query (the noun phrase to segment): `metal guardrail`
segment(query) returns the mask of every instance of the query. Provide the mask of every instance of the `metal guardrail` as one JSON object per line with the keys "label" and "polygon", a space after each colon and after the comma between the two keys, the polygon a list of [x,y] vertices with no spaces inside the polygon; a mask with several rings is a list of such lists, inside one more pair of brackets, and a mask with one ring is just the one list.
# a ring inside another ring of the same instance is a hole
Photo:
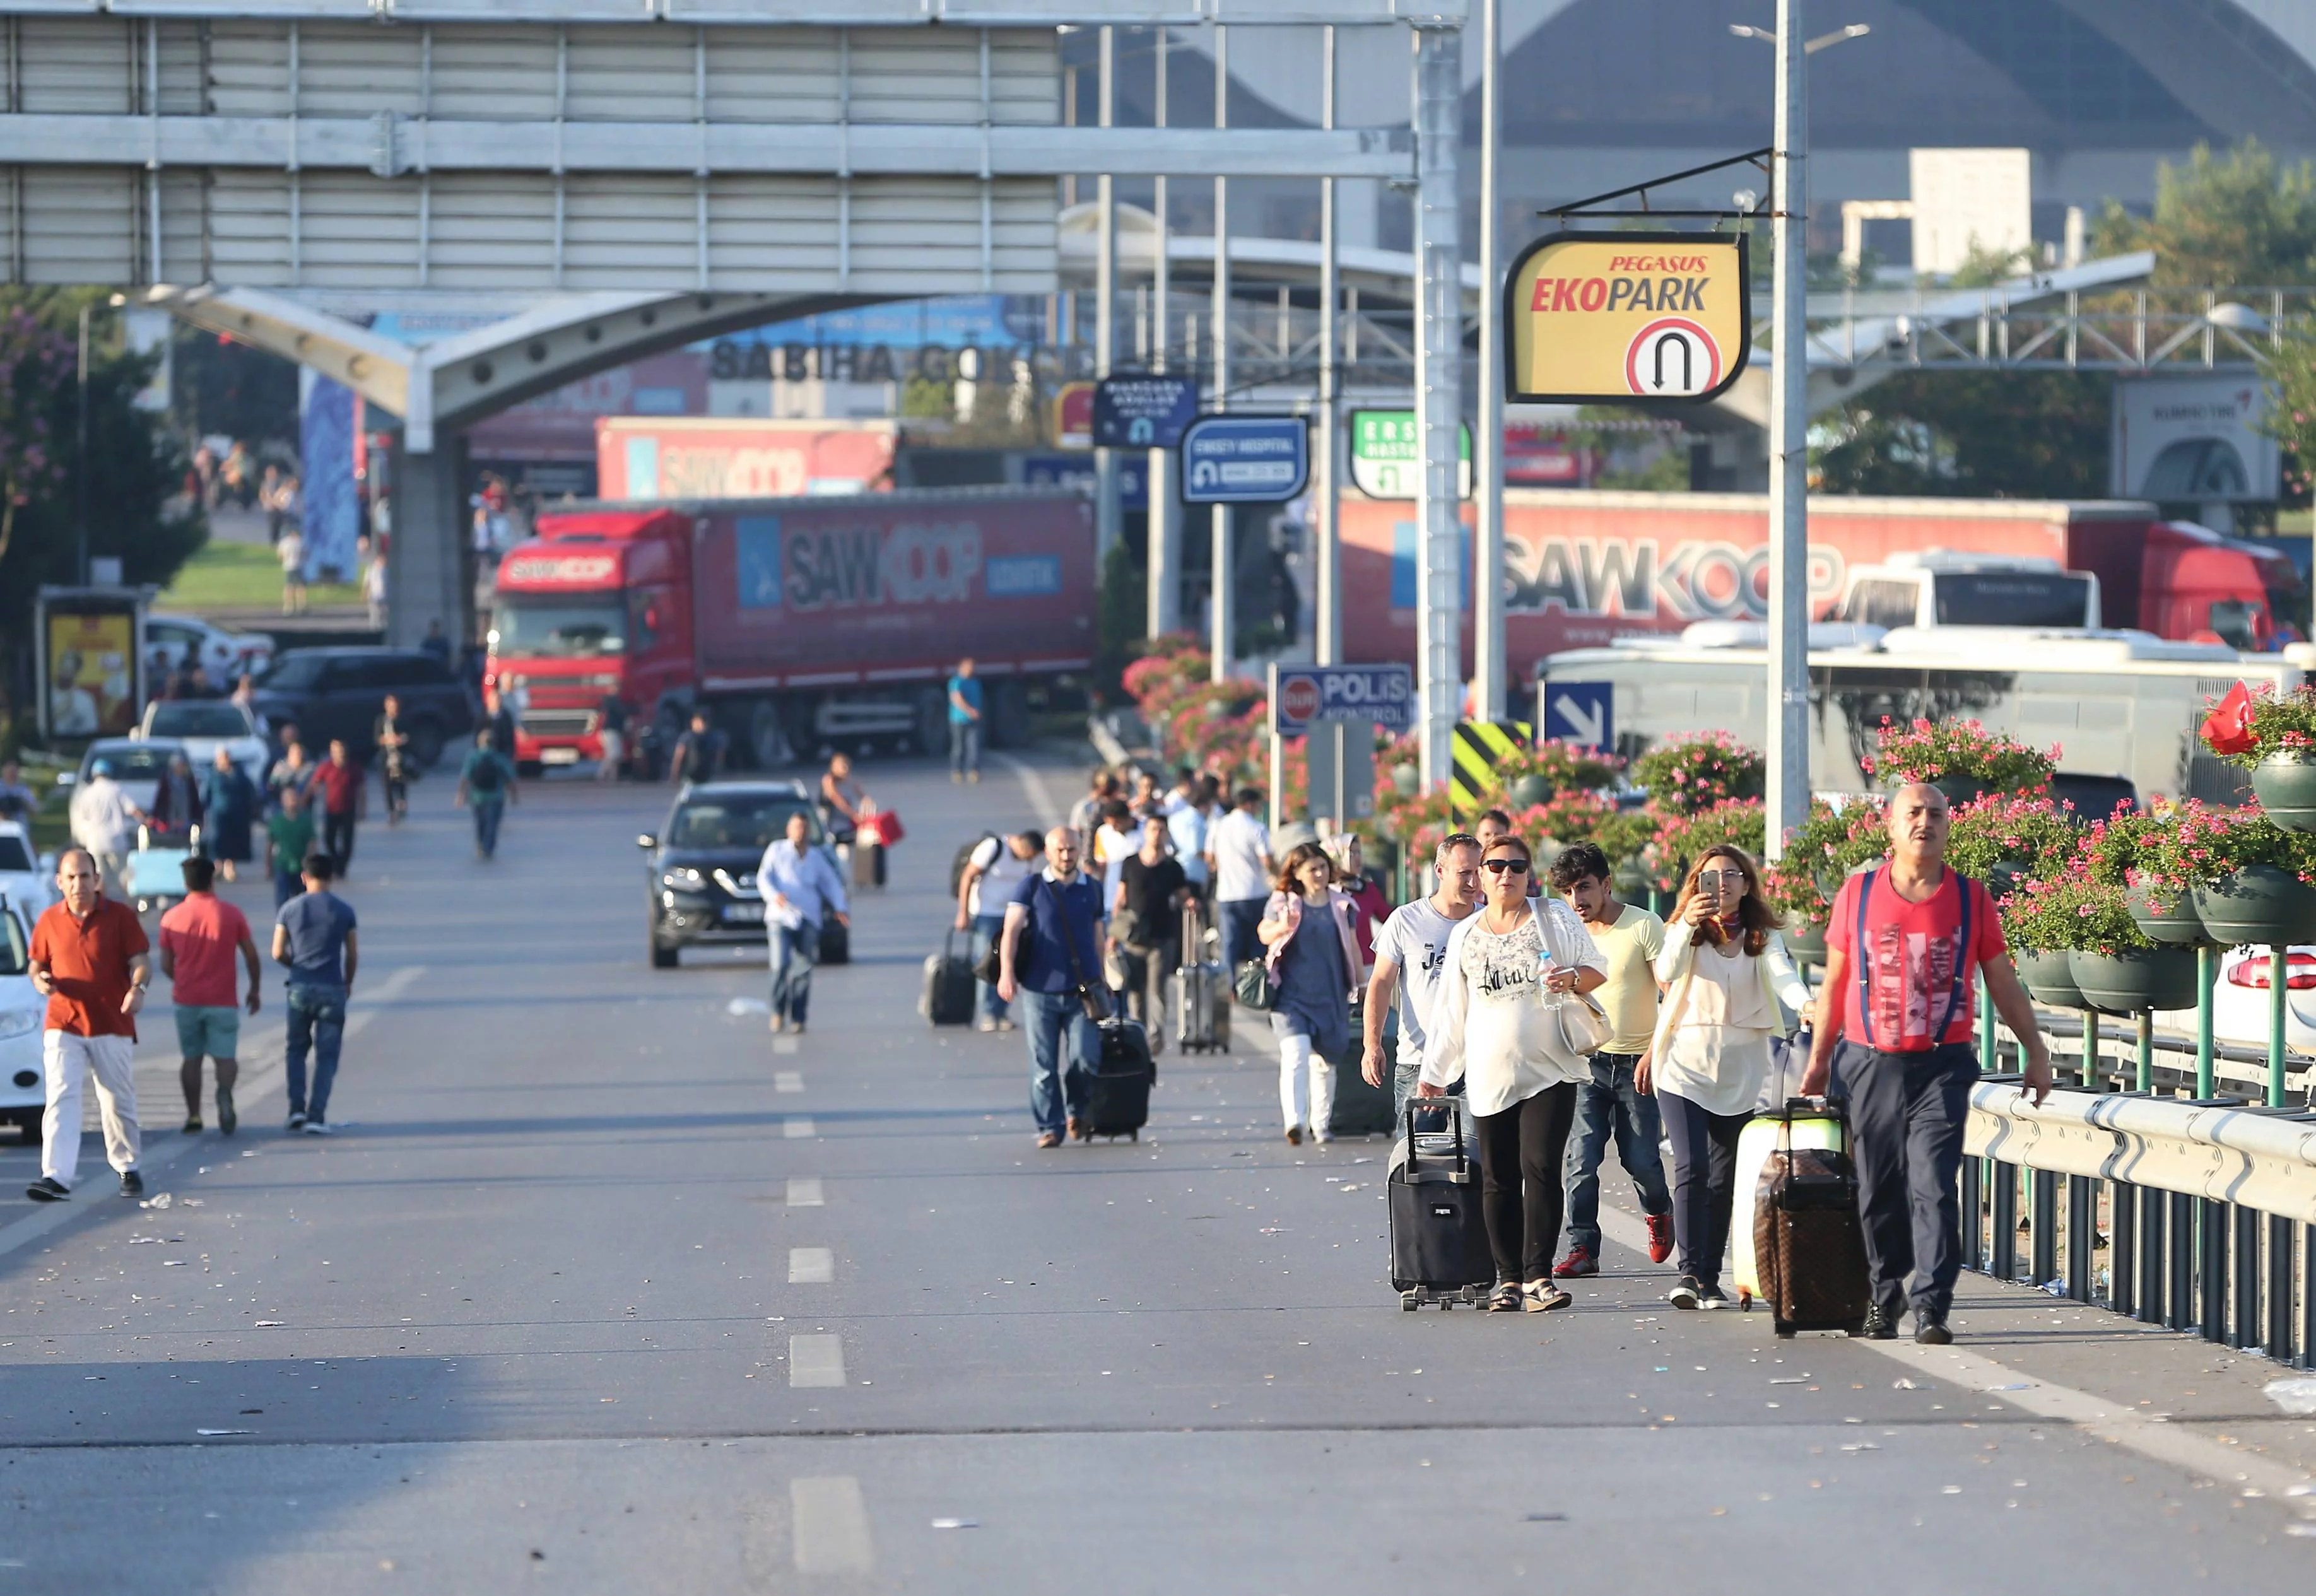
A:
{"label": "metal guardrail", "polygon": [[2018,1091],[2018,1075],[1987,1075],[1973,1091],[1960,1187],[1964,1266],[2008,1281],[2033,1283],[2056,1295],[2303,1368],[2316,1368],[2316,1112],[2251,1105],[2238,1097],[2184,1099],[2133,1091],[2055,1090],[2039,1108]]}

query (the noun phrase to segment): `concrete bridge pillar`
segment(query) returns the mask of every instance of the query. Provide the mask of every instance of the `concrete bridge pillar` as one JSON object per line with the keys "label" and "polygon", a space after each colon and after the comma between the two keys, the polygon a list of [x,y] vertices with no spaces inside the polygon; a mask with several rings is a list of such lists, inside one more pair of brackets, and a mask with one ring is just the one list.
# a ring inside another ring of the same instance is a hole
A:
{"label": "concrete bridge pillar", "polygon": [[437,429],[432,450],[413,450],[397,439],[391,459],[392,534],[388,566],[389,620],[386,638],[393,646],[415,647],[426,638],[432,622],[438,620],[451,641],[454,664],[464,644],[474,639],[473,586],[466,569],[469,518],[467,503],[467,441],[464,434]]}

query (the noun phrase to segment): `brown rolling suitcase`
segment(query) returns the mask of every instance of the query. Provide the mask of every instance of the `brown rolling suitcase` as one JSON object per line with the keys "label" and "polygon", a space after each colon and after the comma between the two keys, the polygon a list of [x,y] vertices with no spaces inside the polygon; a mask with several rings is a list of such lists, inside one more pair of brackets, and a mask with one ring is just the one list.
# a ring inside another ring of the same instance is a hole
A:
{"label": "brown rolling suitcase", "polygon": [[[1753,1215],[1754,1253],[1761,1296],[1773,1315],[1775,1333],[1783,1338],[1802,1331],[1838,1330],[1854,1333],[1861,1327],[1871,1304],[1871,1284],[1858,1208],[1857,1186],[1842,1105],[1794,1098],[1783,1108],[1756,1117],[1778,1124],[1778,1143],[1763,1165]],[[1795,1121],[1833,1122],[1832,1146],[1795,1146]]]}

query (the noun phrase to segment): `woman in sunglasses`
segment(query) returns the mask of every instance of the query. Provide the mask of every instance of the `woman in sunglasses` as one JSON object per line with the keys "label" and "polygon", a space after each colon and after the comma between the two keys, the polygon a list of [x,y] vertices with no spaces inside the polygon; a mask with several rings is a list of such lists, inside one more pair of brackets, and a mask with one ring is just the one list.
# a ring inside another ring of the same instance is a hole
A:
{"label": "woman in sunglasses", "polygon": [[[1269,1022],[1279,1047],[1281,1105],[1287,1143],[1300,1145],[1305,1122],[1315,1143],[1328,1142],[1334,1086],[1332,1060],[1351,1057],[1350,1003],[1364,972],[1355,926],[1358,911],[1353,900],[1336,885],[1333,864],[1319,842],[1307,842],[1296,847],[1282,863],[1258,932],[1274,994]],[[1309,1107],[1307,1121],[1300,1111],[1301,1081],[1308,1065]]]}
{"label": "woman in sunglasses", "polygon": [[1655,964],[1657,978],[1671,993],[1649,1052],[1635,1069],[1636,1089],[1656,1093],[1674,1152],[1673,1214],[1681,1277],[1668,1298],[1678,1309],[1722,1308],[1727,1302],[1718,1282],[1733,1214],[1734,1166],[1740,1134],[1751,1115],[1770,1065],[1770,1039],[1791,1032],[1811,997],[1777,932],[1778,918],[1763,899],[1757,867],[1742,849],[1719,843],[1693,864]]}
{"label": "woman in sunglasses", "polygon": [[1533,856],[1520,837],[1506,834],[1487,843],[1482,860],[1483,905],[1479,913],[1457,923],[1445,947],[1437,1023],[1426,1048],[1418,1094],[1439,1098],[1460,1075],[1475,1120],[1483,1177],[1483,1209],[1499,1283],[1488,1305],[1492,1311],[1545,1311],[1566,1306],[1571,1298],[1550,1278],[1563,1209],[1563,1162],[1575,1103],[1575,1082],[1590,1078],[1590,1060],[1565,1044],[1554,1009],[1572,993],[1589,993],[1607,980],[1607,961],[1573,911],[1555,896],[1528,897]]}

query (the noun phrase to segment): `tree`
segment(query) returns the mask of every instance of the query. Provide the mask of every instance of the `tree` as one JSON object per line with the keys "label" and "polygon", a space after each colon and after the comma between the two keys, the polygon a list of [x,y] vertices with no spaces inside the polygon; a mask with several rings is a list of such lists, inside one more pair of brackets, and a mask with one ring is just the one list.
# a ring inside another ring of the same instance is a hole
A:
{"label": "tree", "polygon": [[2104,373],[1924,372],[1893,376],[1816,422],[1812,428],[1813,486],[1828,493],[1947,496],[2089,498],[2107,494],[2111,384]]}
{"label": "tree", "polygon": [[2094,232],[2095,254],[2108,255],[2151,248],[2156,256],[2152,282],[2158,287],[2285,286],[2316,283],[2316,167],[2284,165],[2255,139],[2248,138],[2222,157],[2198,144],[2185,169],[2165,163],[2158,168],[2156,201],[2151,217],[2141,218],[2108,200]]}

